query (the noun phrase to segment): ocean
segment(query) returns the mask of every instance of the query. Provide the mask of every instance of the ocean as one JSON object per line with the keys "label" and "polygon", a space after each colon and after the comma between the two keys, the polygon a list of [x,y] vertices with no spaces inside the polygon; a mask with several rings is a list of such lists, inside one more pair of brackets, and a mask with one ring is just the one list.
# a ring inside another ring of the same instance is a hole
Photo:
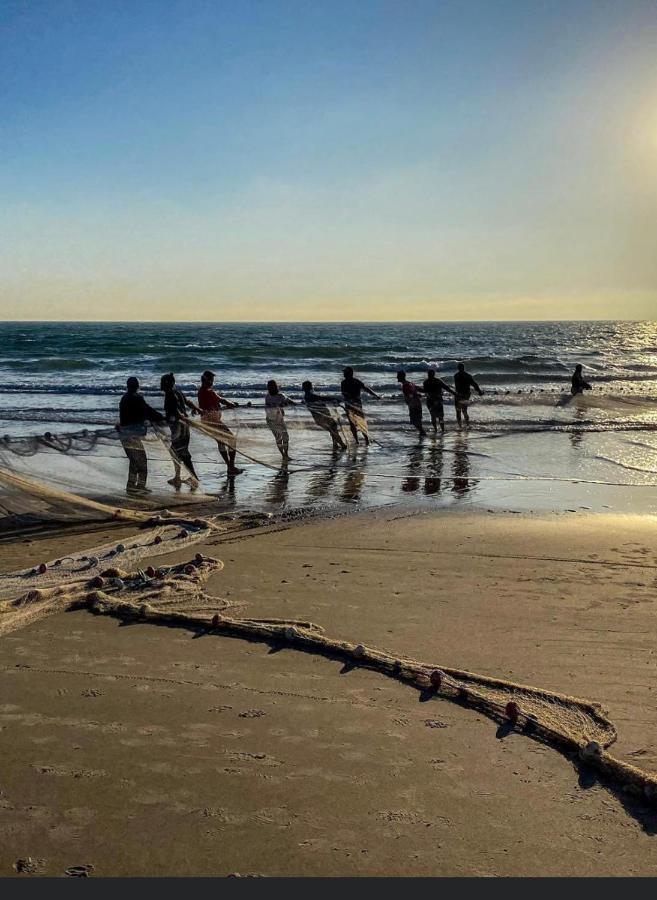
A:
{"label": "ocean", "polygon": [[[110,427],[116,422],[118,402],[129,374],[138,376],[149,402],[161,407],[160,375],[173,370],[179,386],[193,396],[204,368],[217,372],[216,388],[242,406],[224,417],[257,461],[228,489],[214,448],[199,445],[196,454],[208,484],[230,505],[273,510],[329,504],[376,504],[416,499],[423,503],[474,502],[512,508],[602,508],[657,512],[657,323],[620,322],[250,324],[186,323],[0,323],[0,434],[16,437]],[[287,412],[294,466],[281,477],[275,443],[264,422],[263,405],[267,379],[273,378],[292,399],[301,399],[301,382],[309,378],[320,392],[336,394],[346,364],[384,399],[365,403],[373,442],[369,450],[352,448],[343,458],[333,459],[326,434],[317,429],[303,406]],[[485,392],[471,407],[472,426],[466,432],[455,429],[453,406],[446,409],[447,433],[420,441],[410,426],[395,375],[403,367],[411,380],[421,382],[429,365],[450,383],[458,362],[462,360]],[[573,402],[558,405],[569,392],[571,372],[579,362],[594,390]],[[153,472],[154,483],[164,489],[166,472]]]}

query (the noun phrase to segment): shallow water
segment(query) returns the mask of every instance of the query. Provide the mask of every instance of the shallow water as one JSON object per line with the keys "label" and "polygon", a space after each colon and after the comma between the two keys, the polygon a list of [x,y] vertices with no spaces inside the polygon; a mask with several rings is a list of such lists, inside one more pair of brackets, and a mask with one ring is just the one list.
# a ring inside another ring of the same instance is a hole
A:
{"label": "shallow water", "polygon": [[[174,369],[180,385],[191,393],[203,368],[216,370],[218,388],[243,405],[224,419],[238,436],[238,447],[258,462],[240,457],[246,473],[229,483],[212,441],[195,434],[191,446],[204,487],[222,509],[276,511],[305,507],[385,504],[412,501],[424,505],[473,503],[513,509],[606,509],[657,512],[657,325],[642,323],[573,323],[321,325],[4,324],[0,325],[0,433],[21,436],[113,425],[125,376],[137,373],[152,404],[161,407],[161,395],[154,390],[163,371]],[[333,457],[328,435],[316,427],[303,406],[287,411],[293,459],[286,474],[264,420],[263,400],[265,380],[274,376],[293,399],[298,399],[300,382],[309,377],[321,391],[335,394],[346,363],[385,399],[365,401],[373,444]],[[486,393],[471,405],[471,429],[456,431],[453,407],[446,405],[447,434],[419,439],[411,427],[394,378],[401,365],[419,382],[430,363],[448,380],[461,357]],[[127,462],[115,440],[85,456],[40,449],[36,456],[23,458],[0,446],[0,463],[73,490],[121,496]],[[164,446],[150,445],[150,484],[166,502],[172,470]],[[574,363],[582,362],[595,390],[571,401],[567,390]]]}

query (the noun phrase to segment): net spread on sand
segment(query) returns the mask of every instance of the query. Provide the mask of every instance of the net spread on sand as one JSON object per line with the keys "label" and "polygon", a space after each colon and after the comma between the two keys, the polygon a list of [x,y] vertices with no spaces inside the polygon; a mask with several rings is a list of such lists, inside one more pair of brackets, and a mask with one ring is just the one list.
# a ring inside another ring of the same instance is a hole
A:
{"label": "net spread on sand", "polygon": [[57,559],[39,567],[11,573],[0,578],[0,636],[57,612],[85,608],[94,613],[143,622],[267,642],[282,642],[303,651],[317,653],[357,666],[367,667],[443,698],[479,709],[492,719],[559,748],[577,752],[580,757],[632,791],[639,792],[652,801],[657,797],[657,777],[613,757],[607,750],[616,739],[616,729],[598,703],[488,676],[399,656],[395,654],[327,636],[321,627],[309,621],[239,617],[229,615],[231,602],[208,595],[204,586],[210,575],[223,569],[223,563],[197,553],[190,562],[132,571],[126,569],[142,559],[172,552],[202,540],[215,525],[209,521],[166,520],[120,543],[105,544],[87,552]]}

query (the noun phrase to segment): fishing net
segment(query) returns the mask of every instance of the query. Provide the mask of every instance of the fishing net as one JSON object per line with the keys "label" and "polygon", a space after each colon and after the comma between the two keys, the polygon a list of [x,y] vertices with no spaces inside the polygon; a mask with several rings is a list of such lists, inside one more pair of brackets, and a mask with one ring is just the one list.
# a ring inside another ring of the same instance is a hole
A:
{"label": "fishing net", "polygon": [[[0,528],[8,522],[66,521],[75,519],[140,518],[141,512],[161,508],[202,507],[220,501],[227,472],[225,456],[235,454],[236,465],[247,463],[276,472],[282,467],[281,446],[286,446],[288,425],[296,432],[329,433],[344,444],[354,443],[343,412],[327,405],[311,414],[301,405],[290,422],[281,416],[277,431],[273,435],[261,410],[230,410],[217,417],[204,416],[188,419],[184,427],[190,438],[185,446],[191,455],[183,451],[172,426],[151,426],[134,437],[111,427],[0,437]],[[133,465],[142,469],[147,491],[134,490],[130,472]],[[360,415],[358,433],[367,433],[366,419]],[[194,477],[189,467],[190,460],[198,477]]]}

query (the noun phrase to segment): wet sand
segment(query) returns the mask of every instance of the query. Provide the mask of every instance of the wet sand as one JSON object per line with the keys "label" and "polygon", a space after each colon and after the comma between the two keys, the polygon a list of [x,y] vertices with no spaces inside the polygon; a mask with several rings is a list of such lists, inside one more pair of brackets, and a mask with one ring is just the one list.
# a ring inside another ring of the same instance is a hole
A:
{"label": "wet sand", "polygon": [[[657,813],[616,794],[556,750],[499,727],[480,713],[435,697],[426,700],[411,688],[380,674],[294,650],[145,624],[124,626],[112,619],[76,612],[52,616],[0,640],[0,875],[14,875],[19,859],[35,874],[62,875],[73,866],[93,866],[92,875],[553,875],[656,874]],[[337,636],[424,659],[599,700],[608,708],[620,735],[614,752],[642,767],[657,770],[657,711],[654,703],[657,564],[657,518],[571,514],[539,516],[476,512],[413,513],[384,511],[212,539],[203,549],[225,561],[225,569],[210,580],[210,593],[230,599],[245,615],[307,617]],[[0,543],[0,566],[4,571],[100,542],[100,532]]]}

